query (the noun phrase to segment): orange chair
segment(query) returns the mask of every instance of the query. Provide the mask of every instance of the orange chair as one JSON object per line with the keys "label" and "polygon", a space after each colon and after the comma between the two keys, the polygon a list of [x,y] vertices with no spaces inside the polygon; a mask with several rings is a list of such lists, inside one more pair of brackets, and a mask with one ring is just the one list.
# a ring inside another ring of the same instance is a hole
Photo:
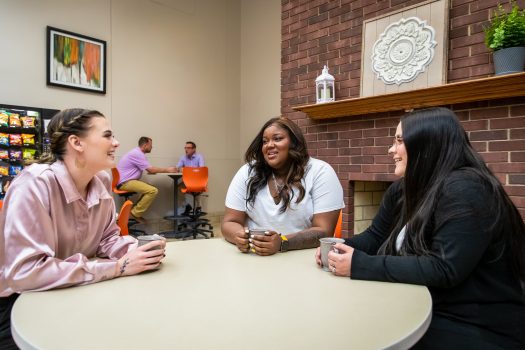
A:
{"label": "orange chair", "polygon": [[[201,218],[201,217],[207,214],[196,209],[196,198],[207,191],[208,177],[208,167],[184,167],[182,173],[182,178],[185,188],[180,190],[184,193],[191,194],[193,197],[193,207],[191,212],[186,215],[188,219],[181,224],[182,226],[188,228],[181,232],[184,238],[191,236],[195,239],[198,234],[202,235],[206,238],[209,238],[206,233],[210,233],[212,238],[214,236],[213,231],[213,227],[209,224],[209,220]],[[206,229],[202,227],[208,227]]]}
{"label": "orange chair", "polygon": [[342,211],[341,209],[340,213],[335,229],[334,233],[334,237],[338,238],[342,238]]}
{"label": "orange chair", "polygon": [[126,200],[123,204],[120,210],[117,220],[117,224],[119,227],[121,232],[120,235],[123,236],[129,235],[130,231],[133,234],[145,234],[145,231],[141,230],[133,229],[130,228],[130,215],[133,204],[132,200]]}
{"label": "orange chair", "polygon": [[2,210],[3,206],[3,200],[0,200],[0,210]]}
{"label": "orange chair", "polygon": [[117,168],[112,168],[112,191],[116,194],[121,197],[124,197],[125,200],[129,200],[129,198],[133,195],[137,193],[118,189],[117,186],[120,180],[120,176],[119,172]]}

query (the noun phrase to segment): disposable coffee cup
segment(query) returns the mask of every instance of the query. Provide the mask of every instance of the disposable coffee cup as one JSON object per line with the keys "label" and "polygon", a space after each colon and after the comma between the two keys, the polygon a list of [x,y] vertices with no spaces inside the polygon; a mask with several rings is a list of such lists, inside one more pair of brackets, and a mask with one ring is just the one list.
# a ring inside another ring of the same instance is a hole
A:
{"label": "disposable coffee cup", "polygon": [[[164,237],[163,237],[159,235],[156,234],[152,235],[142,235],[137,237],[138,243],[138,247],[139,247],[153,241],[159,241],[164,240]],[[148,250],[149,251],[154,250],[161,249],[161,245],[157,245],[159,246],[154,246],[154,247]]]}
{"label": "disposable coffee cup", "polygon": [[330,271],[329,265],[328,262],[328,253],[331,251],[335,251],[337,250],[333,247],[337,243],[344,243],[344,240],[340,238],[326,237],[320,239],[320,245],[322,268],[325,271]]}

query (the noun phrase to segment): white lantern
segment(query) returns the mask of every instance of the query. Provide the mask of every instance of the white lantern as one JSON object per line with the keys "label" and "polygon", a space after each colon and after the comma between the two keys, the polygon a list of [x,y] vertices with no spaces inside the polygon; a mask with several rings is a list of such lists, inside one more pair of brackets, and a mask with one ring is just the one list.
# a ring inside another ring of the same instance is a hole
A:
{"label": "white lantern", "polygon": [[335,101],[334,88],[334,84],[335,78],[328,73],[328,69],[326,65],[325,65],[322,71],[322,74],[316,78],[316,103],[320,103],[331,102]]}

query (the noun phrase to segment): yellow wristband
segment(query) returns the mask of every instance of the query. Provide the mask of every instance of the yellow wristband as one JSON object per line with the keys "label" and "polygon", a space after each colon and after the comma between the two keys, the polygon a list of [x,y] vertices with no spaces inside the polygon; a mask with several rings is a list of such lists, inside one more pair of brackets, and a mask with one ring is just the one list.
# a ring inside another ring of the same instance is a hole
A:
{"label": "yellow wristband", "polygon": [[287,237],[283,235],[280,235],[281,239],[280,252],[284,252],[288,251],[289,246],[289,242]]}

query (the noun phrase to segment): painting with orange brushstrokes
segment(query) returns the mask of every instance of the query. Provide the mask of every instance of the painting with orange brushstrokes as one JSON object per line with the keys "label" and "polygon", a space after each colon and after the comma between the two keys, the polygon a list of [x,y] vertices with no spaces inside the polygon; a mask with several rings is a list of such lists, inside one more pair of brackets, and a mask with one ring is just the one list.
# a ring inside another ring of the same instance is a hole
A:
{"label": "painting with orange brushstrokes", "polygon": [[106,41],[47,26],[47,85],[86,90],[98,93],[106,94],[106,67],[105,63],[106,55]]}

